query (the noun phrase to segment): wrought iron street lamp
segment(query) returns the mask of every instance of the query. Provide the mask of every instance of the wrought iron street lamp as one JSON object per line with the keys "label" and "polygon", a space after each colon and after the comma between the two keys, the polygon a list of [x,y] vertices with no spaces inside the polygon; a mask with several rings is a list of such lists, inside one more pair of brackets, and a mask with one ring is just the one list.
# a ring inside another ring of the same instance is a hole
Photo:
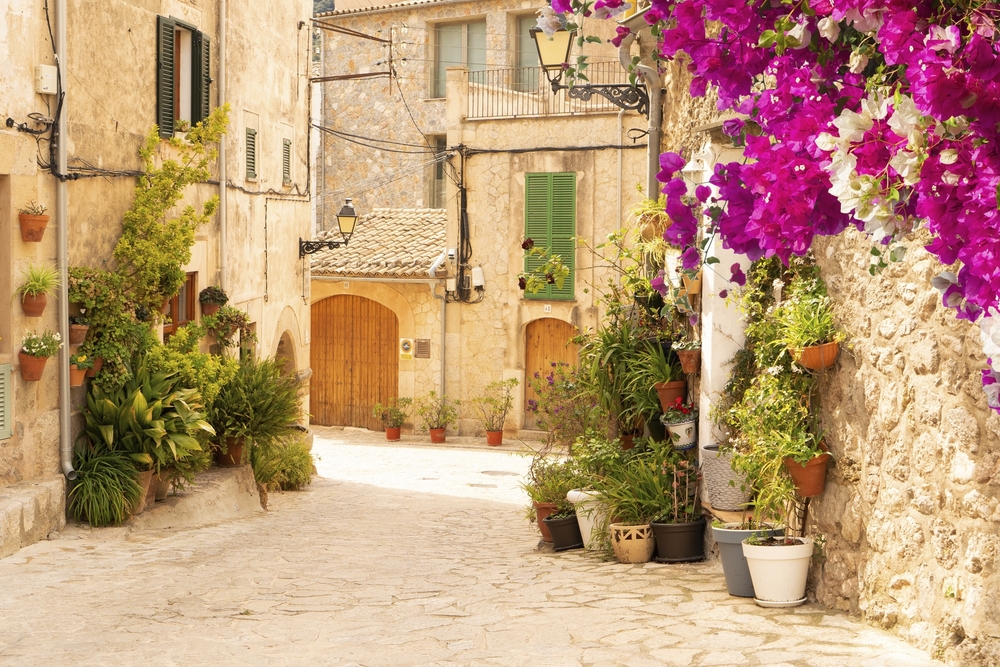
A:
{"label": "wrought iron street lamp", "polygon": [[352,199],[347,197],[345,204],[336,216],[343,241],[319,240],[304,240],[300,238],[299,253],[300,258],[324,249],[333,249],[348,245],[350,239],[354,232],[358,216],[353,206]]}
{"label": "wrought iron street lamp", "polygon": [[551,86],[553,93],[566,89],[570,98],[589,101],[594,94],[600,95],[619,108],[637,111],[649,118],[649,98],[645,88],[629,84],[585,84],[568,86],[561,83],[562,77],[569,61],[570,51],[577,31],[558,30],[549,38],[540,28],[532,28],[529,32],[535,42],[541,66]]}

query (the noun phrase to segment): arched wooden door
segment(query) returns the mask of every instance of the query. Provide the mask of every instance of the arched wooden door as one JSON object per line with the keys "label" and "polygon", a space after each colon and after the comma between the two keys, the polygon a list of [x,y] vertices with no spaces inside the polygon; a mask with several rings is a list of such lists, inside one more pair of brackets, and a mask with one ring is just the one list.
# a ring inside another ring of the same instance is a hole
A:
{"label": "arched wooden door", "polygon": [[528,401],[537,399],[537,395],[531,387],[529,382],[536,372],[542,377],[553,371],[553,364],[565,363],[575,367],[578,363],[578,347],[570,341],[578,332],[575,326],[554,318],[543,318],[531,322],[526,326],[525,343],[525,428],[531,429],[538,427],[535,413],[527,410]]}
{"label": "arched wooden door", "polygon": [[371,415],[374,404],[398,396],[398,319],[392,311],[372,300],[352,295],[329,297],[312,305],[311,363],[313,371],[310,395],[311,420],[313,424],[351,426],[381,430],[381,423]]}

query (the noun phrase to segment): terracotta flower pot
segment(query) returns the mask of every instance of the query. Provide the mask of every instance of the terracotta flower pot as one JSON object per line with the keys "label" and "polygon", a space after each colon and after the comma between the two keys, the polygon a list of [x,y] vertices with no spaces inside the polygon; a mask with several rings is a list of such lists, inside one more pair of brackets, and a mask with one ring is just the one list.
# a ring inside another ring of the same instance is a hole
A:
{"label": "terracotta flower pot", "polygon": [[104,361],[102,357],[95,357],[93,367],[86,371],[86,377],[95,377],[98,372],[102,369]]}
{"label": "terracotta flower pot", "polygon": [[37,381],[41,380],[48,357],[36,357],[19,351],[19,363],[22,380],[29,381]]}
{"label": "terracotta flower pot", "polygon": [[684,399],[687,393],[687,384],[685,380],[680,380],[666,383],[656,383],[654,387],[658,395],[661,407],[664,411],[679,398]]}
{"label": "terracotta flower pot", "polygon": [[700,372],[700,349],[690,349],[688,350],[677,350],[675,351],[680,361],[683,372],[687,374],[692,374]]}
{"label": "terracotta flower pot", "polygon": [[155,488],[155,500],[160,501],[165,500],[172,486],[173,480],[173,470],[167,469],[161,469],[161,471],[154,476],[153,485]]}
{"label": "terracotta flower pot", "polygon": [[431,443],[444,443],[446,440],[446,428],[431,428],[429,430]]}
{"label": "terracotta flower pot", "polygon": [[543,541],[552,543],[552,538],[548,526],[544,523],[544,519],[552,514],[556,511],[557,507],[556,503],[542,503],[532,502],[536,513],[536,522],[541,533]]}
{"label": "terracotta flower pot", "polygon": [[85,378],[87,369],[78,368],[75,364],[70,364],[70,387],[78,387],[82,386]]}
{"label": "terracotta flower pot", "polygon": [[386,441],[399,441],[401,438],[401,427],[385,427]]}
{"label": "terracotta flower pot", "polygon": [[499,431],[486,431],[486,439],[487,445],[492,446],[498,446],[502,445],[503,441],[503,431],[501,430]]}
{"label": "terracotta flower pot", "polygon": [[70,324],[69,331],[69,343],[75,345],[82,344],[85,340],[90,325]]}
{"label": "terracotta flower pot", "polygon": [[800,464],[790,457],[785,459],[784,463],[795,484],[797,494],[804,498],[817,496],[822,494],[825,488],[826,474],[826,463],[831,457],[829,453],[823,453],[804,464]]}
{"label": "terracotta flower pot", "polygon": [[226,438],[226,449],[224,453],[222,449],[216,450],[214,457],[217,464],[224,467],[229,467],[242,465],[244,461],[245,438]]}
{"label": "terracotta flower pot", "polygon": [[613,522],[610,527],[612,547],[618,562],[627,564],[648,562],[652,557],[656,547],[655,537],[650,524],[640,525],[626,525]]}
{"label": "terracotta flower pot", "polygon": [[19,220],[21,231],[21,237],[23,242],[41,242],[50,216],[46,215],[34,215],[19,213]]}
{"label": "terracotta flower pot", "polygon": [[619,438],[620,442],[620,446],[622,450],[629,450],[634,448],[634,442],[635,434],[629,434],[625,435],[621,435]]}
{"label": "terracotta flower pot", "polygon": [[138,499],[132,509],[132,514],[135,515],[142,513],[146,507],[149,494],[153,478],[153,470],[138,472],[138,480],[141,487],[142,491]]}
{"label": "terracotta flower pot", "polygon": [[214,303],[201,303],[201,311],[203,316],[210,316],[214,315],[218,312],[220,308],[220,304]]}
{"label": "terracotta flower pot", "polygon": [[824,344],[802,348],[790,349],[793,359],[806,368],[813,370],[822,370],[833,366],[839,352],[839,344],[836,341]]}
{"label": "terracotta flower pot", "polygon": [[47,302],[47,297],[45,294],[31,295],[24,294],[21,299],[22,308],[25,315],[29,317],[40,317],[44,312]]}
{"label": "terracotta flower pot", "polygon": [[682,283],[685,291],[688,296],[698,295],[701,293],[702,281],[702,272],[698,270],[698,273],[693,277],[686,274],[682,274]]}

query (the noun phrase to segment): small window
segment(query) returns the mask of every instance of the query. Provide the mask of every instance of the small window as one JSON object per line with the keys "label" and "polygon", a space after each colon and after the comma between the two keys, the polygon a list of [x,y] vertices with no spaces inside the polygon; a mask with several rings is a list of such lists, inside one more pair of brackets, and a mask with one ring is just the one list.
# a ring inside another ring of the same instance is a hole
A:
{"label": "small window", "polygon": [[519,16],[517,22],[517,33],[515,37],[515,64],[514,89],[523,92],[538,92],[539,66],[537,48],[529,31],[537,25],[537,17],[533,15]]}
{"label": "small window", "polygon": [[156,118],[161,138],[171,138],[179,124],[194,125],[205,119],[210,113],[209,87],[212,81],[210,77],[210,41],[207,35],[199,31],[195,27],[173,18],[158,16],[157,21],[157,111]]}
{"label": "small window", "polygon": [[282,179],[283,185],[287,186],[292,184],[292,169],[291,165],[292,159],[292,143],[289,139],[284,139],[282,149]]}
{"label": "small window", "polygon": [[177,294],[168,301],[164,311],[169,320],[163,326],[164,340],[176,332],[178,328],[190,322],[195,320],[195,305],[197,301],[197,273],[188,273],[186,281]]}
{"label": "small window", "polygon": [[257,130],[250,128],[246,128],[246,180],[257,180],[257,151],[256,147],[257,141]]}
{"label": "small window", "polygon": [[472,72],[480,72],[486,70],[487,39],[486,20],[465,23],[447,24],[437,26],[434,31],[435,41],[435,57],[431,96],[437,98],[446,97],[446,70],[450,67],[465,66]]}

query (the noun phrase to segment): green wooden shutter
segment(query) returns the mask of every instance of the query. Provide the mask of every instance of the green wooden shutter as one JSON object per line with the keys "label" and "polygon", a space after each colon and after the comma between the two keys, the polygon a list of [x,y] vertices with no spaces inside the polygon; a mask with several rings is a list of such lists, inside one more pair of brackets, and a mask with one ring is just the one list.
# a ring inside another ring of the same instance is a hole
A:
{"label": "green wooden shutter", "polygon": [[[548,248],[550,240],[549,232],[550,222],[549,202],[551,181],[550,174],[540,173],[525,173],[525,238],[532,238],[537,248]],[[524,260],[524,271],[529,273],[534,271],[544,263],[540,257],[525,255]],[[534,294],[525,293],[525,299],[548,299],[549,286]]]}
{"label": "green wooden shutter", "polygon": [[12,368],[11,364],[0,364],[0,440],[7,439],[12,436]]}
{"label": "green wooden shutter", "polygon": [[550,205],[551,209],[550,252],[560,256],[563,263],[570,271],[562,287],[550,286],[550,298],[556,300],[573,300],[575,295],[574,287],[575,281],[575,262],[576,232],[575,228],[576,210],[576,173],[556,173],[551,175],[552,180]]}
{"label": "green wooden shutter", "polygon": [[211,80],[210,73],[210,38],[202,32],[194,31],[192,39],[192,116],[191,121],[192,125],[196,124],[207,118],[210,112],[210,100],[209,93]]}
{"label": "green wooden shutter", "polygon": [[157,20],[157,103],[156,120],[159,130],[159,135],[164,138],[171,138],[174,133],[175,97],[174,93],[175,73],[175,36],[176,22],[172,19],[158,15]]}
{"label": "green wooden shutter", "polygon": [[246,130],[246,179],[257,179],[257,162],[256,139],[257,131],[248,127]]}
{"label": "green wooden shutter", "polygon": [[283,140],[282,157],[282,179],[284,185],[290,185],[292,182],[291,169],[291,164],[292,142],[288,139]]}

